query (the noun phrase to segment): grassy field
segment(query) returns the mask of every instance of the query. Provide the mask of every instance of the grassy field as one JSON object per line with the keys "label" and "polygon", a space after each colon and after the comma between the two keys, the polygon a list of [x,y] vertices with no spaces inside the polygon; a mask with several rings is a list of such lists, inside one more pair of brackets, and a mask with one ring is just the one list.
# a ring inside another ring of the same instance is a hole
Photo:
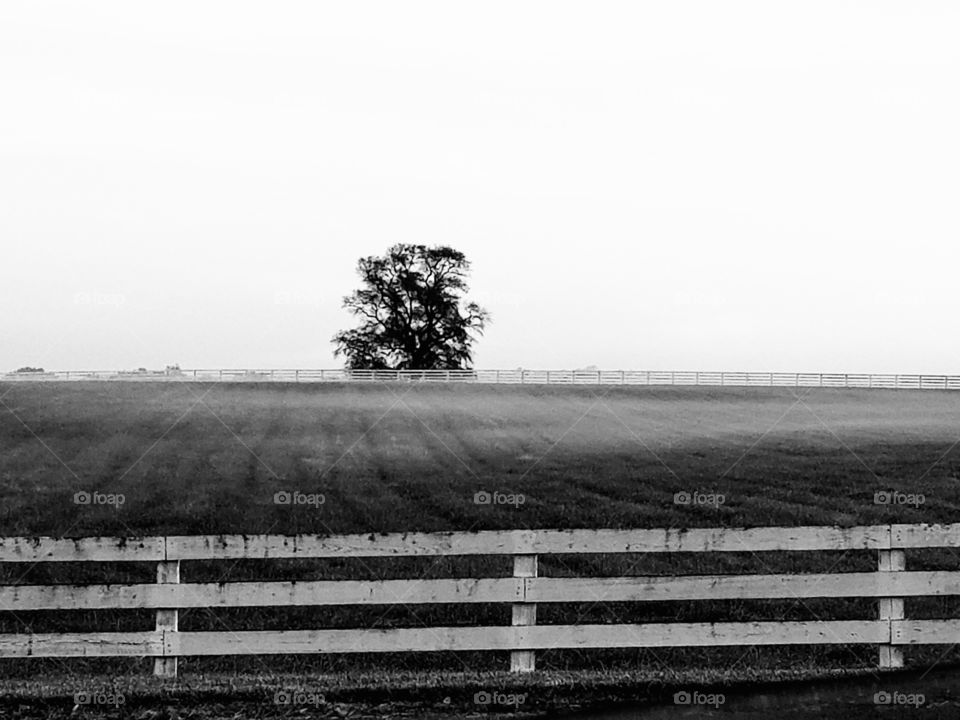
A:
{"label": "grassy field", "polygon": [[[56,383],[0,385],[0,493],[0,521],[5,534],[87,534],[253,532],[349,532],[503,528],[835,524],[954,520],[960,509],[960,452],[951,446],[960,438],[960,392],[812,390],[796,396],[792,390],[728,388],[585,388],[416,385],[229,385]],[[874,505],[874,491],[886,489],[925,493],[926,503],[918,508]],[[673,505],[677,490],[723,492],[727,501],[719,509]],[[322,508],[276,506],[275,492],[296,489],[325,495]],[[73,493],[82,490],[125,495],[122,508],[75,505]],[[474,493],[483,490],[525,494],[522,507],[474,505]]]}
{"label": "grassy field", "polygon": [[[665,527],[952,522],[960,518],[960,393],[926,391],[421,385],[245,385],[155,383],[0,383],[0,535],[128,535],[174,533],[329,533],[573,527]],[[863,668],[875,663],[874,648],[831,647],[540,653],[537,666],[558,671],[585,668],[653,673],[723,666],[742,676],[769,668]],[[182,630],[509,624],[509,607],[479,605],[468,607],[246,609],[181,612]],[[537,623],[875,618],[876,602],[856,599],[800,602],[760,601],[540,606]],[[870,570],[876,566],[873,553],[774,553],[762,557],[733,553],[692,557],[542,558],[543,575]],[[184,563],[183,581],[259,579],[491,576],[510,574],[509,559],[467,558],[441,561],[407,559],[271,563],[269,577],[259,563]],[[506,658],[497,652],[458,655],[372,656],[185,660],[186,672],[309,672],[503,669]],[[20,613],[0,617],[0,632],[150,629],[151,612]],[[0,567],[5,582],[152,581],[154,569],[145,565],[87,566]],[[957,605],[948,599],[907,601],[908,618],[956,615]],[[69,663],[91,673],[149,673],[144,661]],[[910,553],[909,568],[956,568],[954,553]],[[274,504],[274,494],[283,491],[323,494],[325,502],[317,507]],[[925,496],[917,506],[875,505],[874,493],[891,490]],[[479,505],[473,501],[478,490],[524,495],[523,505]],[[720,506],[676,505],[675,492],[722,493]],[[0,663],[2,673],[22,677],[63,664],[32,662]],[[120,507],[75,504],[80,491],[124,496]],[[932,662],[942,650],[908,652],[912,662]]]}

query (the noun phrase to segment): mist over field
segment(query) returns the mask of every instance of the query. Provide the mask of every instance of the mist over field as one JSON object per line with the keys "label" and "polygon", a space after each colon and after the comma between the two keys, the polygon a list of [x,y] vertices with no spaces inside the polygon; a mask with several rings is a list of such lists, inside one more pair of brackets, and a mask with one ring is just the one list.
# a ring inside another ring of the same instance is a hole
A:
{"label": "mist over field", "polygon": [[[838,524],[950,521],[960,509],[958,437],[960,394],[923,391],[662,387],[658,388],[355,384],[312,385],[135,383],[43,383],[3,387],[12,412],[0,417],[0,431],[7,440],[0,455],[0,515],[8,534],[51,534],[371,532],[495,528]],[[673,496],[680,491],[725,495],[719,507],[677,506]],[[876,491],[923,493],[924,505],[876,505]],[[124,494],[122,507],[74,503],[77,491]],[[276,505],[276,492],[323,494],[322,505]],[[477,491],[524,495],[524,504],[475,504]]]}

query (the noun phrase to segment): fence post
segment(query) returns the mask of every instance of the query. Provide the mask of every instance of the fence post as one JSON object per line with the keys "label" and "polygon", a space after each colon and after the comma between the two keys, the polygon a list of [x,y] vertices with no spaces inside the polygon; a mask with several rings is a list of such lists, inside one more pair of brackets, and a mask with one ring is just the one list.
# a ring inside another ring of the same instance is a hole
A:
{"label": "fence post", "polygon": [[625,384],[625,371],[621,369],[620,374],[620,384],[623,385]]}
{"label": "fence post", "polygon": [[[905,550],[879,550],[878,568],[879,572],[897,572],[905,570]],[[879,619],[890,621],[904,619],[904,598],[879,598]],[[891,644],[880,644],[879,649],[879,668],[900,668],[904,665],[902,649]]]}
{"label": "fence post", "polygon": [[[157,609],[156,614],[156,630],[165,634],[178,631],[178,609]],[[157,567],[157,583],[161,584],[180,583],[180,561],[160,561]],[[160,677],[177,677],[177,657],[155,658],[154,675]],[[168,644],[164,642],[164,648]]]}
{"label": "fence post", "polygon": [[[512,607],[512,627],[536,626],[536,611],[537,605],[533,603],[514,603]],[[538,555],[516,555],[514,559],[514,578],[532,578],[538,576]],[[535,668],[535,651],[529,650],[511,651],[510,660],[510,672],[533,672]]]}

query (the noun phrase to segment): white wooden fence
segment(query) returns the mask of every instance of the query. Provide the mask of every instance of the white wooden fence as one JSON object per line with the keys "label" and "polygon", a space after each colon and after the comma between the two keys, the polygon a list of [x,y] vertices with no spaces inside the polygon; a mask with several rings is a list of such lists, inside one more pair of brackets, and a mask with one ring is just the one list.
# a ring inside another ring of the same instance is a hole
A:
{"label": "white wooden fence", "polygon": [[728,386],[741,387],[798,387],[960,390],[960,375],[831,373],[729,372],[618,370],[358,370],[332,369],[186,369],[172,372],[158,371],[133,372],[113,371],[68,371],[19,373],[13,372],[0,376],[1,381],[176,381],[233,382],[458,382],[507,384]]}
{"label": "white wooden fence", "polygon": [[[845,528],[832,527],[593,530],[531,530],[331,536],[181,536],[133,538],[0,538],[0,563],[135,561],[157,563],[156,584],[50,585],[0,585],[0,611],[135,609],[156,609],[156,627],[153,631],[0,635],[0,658],[133,656],[154,657],[156,675],[175,676],[179,656],[497,650],[511,653],[511,671],[533,671],[536,651],[551,648],[621,648],[736,645],[829,644],[869,644],[879,646],[879,667],[901,667],[903,645],[960,643],[960,619],[912,620],[904,618],[904,597],[960,595],[960,571],[905,571],[905,549],[960,547],[960,524],[948,525],[886,525]],[[435,627],[375,629],[322,629],[289,631],[185,632],[177,630],[177,609],[288,606],[425,604],[432,603],[508,603],[514,608],[511,627]],[[595,577],[538,577],[538,555],[560,554],[815,551],[866,550],[878,552],[878,571],[857,573]],[[514,577],[502,578],[276,582],[181,583],[181,560],[435,556],[504,555],[514,557]],[[876,618],[840,621],[536,625],[537,603],[830,598],[875,597],[880,603]]]}

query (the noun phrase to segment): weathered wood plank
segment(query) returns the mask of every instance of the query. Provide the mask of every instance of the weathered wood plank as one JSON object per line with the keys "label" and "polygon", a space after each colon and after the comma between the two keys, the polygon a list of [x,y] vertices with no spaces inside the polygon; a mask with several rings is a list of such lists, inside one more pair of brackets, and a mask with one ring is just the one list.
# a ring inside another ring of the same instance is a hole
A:
{"label": "weathered wood plank", "polygon": [[482,579],[461,579],[361,581],[313,581],[170,584],[5,586],[0,586],[0,611],[142,608],[152,609],[165,608],[306,606],[360,604],[364,605],[478,603],[511,603],[523,600],[523,578],[486,578]]}
{"label": "weathered wood plank", "polygon": [[714,528],[616,530],[563,530],[541,531],[535,541],[533,551],[543,554],[576,553],[672,552],[762,552],[769,551],[877,549],[889,546],[889,526],[874,526],[843,528],[826,526],[802,527]]}
{"label": "weathered wood plank", "polygon": [[887,622],[867,621],[766,622],[744,623],[676,623],[668,624],[501,627],[454,627],[295,631],[190,632],[170,633],[165,637],[166,653],[173,656],[424,651],[505,650],[533,650],[553,648],[609,648],[795,644],[878,644],[890,638]]}
{"label": "weathered wood plank", "polygon": [[524,530],[434,533],[382,534],[328,536],[175,536],[167,538],[167,559],[193,559],[290,558],[463,555],[676,552],[760,552],[769,551],[878,549],[889,548],[890,536],[889,525],[860,527],[794,527],[598,530]]}
{"label": "weathered wood plank", "polygon": [[105,537],[65,538],[37,537],[0,537],[0,562],[67,562],[90,561],[162,561],[164,557],[164,539],[160,537],[122,538]]}
{"label": "weathered wood plank", "polygon": [[531,578],[526,581],[525,597],[527,602],[537,603],[560,602],[673,601],[688,600],[828,598],[855,597],[890,597],[960,595],[960,571],[918,571],[914,572],[891,572],[784,575],[717,575],[713,576],[570,578]]}
{"label": "weathered wood plank", "polygon": [[[905,569],[905,550],[899,549],[895,550],[879,550],[878,555],[878,570],[880,575],[901,574]],[[879,602],[879,619],[891,622],[904,619],[904,599],[900,597],[882,597]],[[903,666],[903,656],[900,648],[888,643],[879,646],[879,668],[894,668]]]}
{"label": "weathered wood plank", "polygon": [[[537,605],[526,601],[522,603],[515,603],[512,607],[512,625],[516,627],[536,625],[537,611]],[[514,577],[525,579],[536,578],[538,574],[538,555],[519,555],[514,557]],[[512,672],[533,672],[535,668],[535,655],[533,651],[524,650],[511,653],[510,666]]]}
{"label": "weathered wood plank", "polygon": [[[333,536],[302,535],[296,536],[172,536],[168,538],[0,538],[0,562],[97,561],[149,561],[210,559],[246,559],[399,556],[661,552],[757,552],[785,550],[880,549],[891,547],[889,525],[846,528],[829,527],[648,529],[618,530],[535,530],[351,535]],[[927,536],[937,547],[960,542],[960,525],[955,530],[901,531],[902,542],[919,547]]]}
{"label": "weathered wood plank", "polygon": [[176,584],[0,586],[0,611],[95,609],[137,609],[225,607],[270,607],[289,606],[490,603],[615,602],[654,602],[687,600],[824,598],[835,597],[904,597],[960,595],[960,571],[917,571],[913,572],[779,575],[571,578],[507,578],[364,581],[303,581]]}
{"label": "weathered wood plank", "polygon": [[891,645],[944,644],[960,644],[960,619],[945,619],[923,620],[904,619],[890,621],[891,631]]}
{"label": "weathered wood plank", "polygon": [[960,524],[893,524],[891,528],[891,546],[897,548],[925,548],[960,547]]}
{"label": "weathered wood plank", "polygon": [[0,658],[53,657],[162,656],[163,652],[163,634],[155,632],[139,632],[121,633],[104,632],[100,633],[28,634],[12,634],[0,635]]}
{"label": "weathered wood plank", "polygon": [[[180,561],[166,561],[158,563],[157,569],[157,583],[161,586],[180,583]],[[155,630],[159,633],[177,632],[178,626],[179,613],[177,609],[157,609],[156,616]],[[177,677],[178,658],[159,658],[155,660],[154,675],[160,677]]]}
{"label": "weathered wood plank", "polygon": [[843,528],[829,527],[649,529],[621,530],[524,530],[502,531],[328,536],[174,536],[168,539],[168,552],[164,556],[164,537],[123,538],[97,537],[80,538],[22,537],[0,538],[0,562],[153,561],[186,559],[361,556],[368,555],[437,555],[567,553],[738,551],[857,549],[878,549],[924,547],[960,547],[960,524],[934,525],[902,525]]}
{"label": "weathered wood plank", "polygon": [[301,557],[454,555],[736,551],[819,550],[960,547],[960,524],[843,527],[645,529],[625,530],[531,530],[367,535],[321,536],[174,536],[166,539],[159,537],[131,538],[91,537],[87,538],[13,537],[0,539],[0,562],[152,561],[194,559],[286,558]]}
{"label": "weathered wood plank", "polygon": [[307,535],[289,536],[239,535],[217,536],[172,536],[167,539],[167,554],[169,559],[246,559],[406,556],[514,554],[532,544],[535,531],[510,531],[464,533],[460,532],[424,533],[361,534],[332,536]]}
{"label": "weathered wood plank", "polygon": [[[671,647],[709,645],[796,644],[877,644],[888,639],[888,624],[877,621],[819,621],[815,622],[785,622],[618,625],[500,627],[456,627],[346,630],[134,633],[113,633],[22,635],[0,635],[0,657],[80,657],[131,656],[174,657],[206,655],[286,654],[463,650],[532,650],[552,648],[584,648]],[[956,638],[960,632],[960,622],[952,630]]]}

